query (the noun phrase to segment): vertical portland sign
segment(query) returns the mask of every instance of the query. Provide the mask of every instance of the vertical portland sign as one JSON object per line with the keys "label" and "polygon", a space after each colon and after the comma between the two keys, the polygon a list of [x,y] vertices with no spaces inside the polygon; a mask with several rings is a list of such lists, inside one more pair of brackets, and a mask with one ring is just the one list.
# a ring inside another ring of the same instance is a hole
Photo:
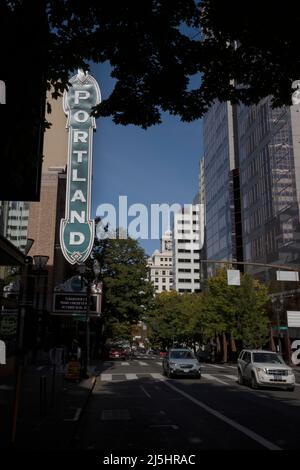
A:
{"label": "vertical portland sign", "polygon": [[94,220],[90,219],[92,167],[92,152],[93,132],[96,127],[95,118],[90,115],[93,107],[101,102],[100,89],[95,79],[87,73],[78,70],[78,74],[70,79],[71,86],[64,92],[63,103],[64,112],[67,116],[67,128],[69,128],[68,151],[68,164],[65,219],[61,219],[60,232],[60,242],[63,253],[68,262],[72,264],[84,262],[88,257],[92,249],[94,240]]}

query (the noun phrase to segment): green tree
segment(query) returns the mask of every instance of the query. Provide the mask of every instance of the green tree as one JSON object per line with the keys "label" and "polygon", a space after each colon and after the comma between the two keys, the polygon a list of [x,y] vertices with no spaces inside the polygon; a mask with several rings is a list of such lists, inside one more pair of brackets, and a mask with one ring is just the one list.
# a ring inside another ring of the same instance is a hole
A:
{"label": "green tree", "polygon": [[[93,257],[99,261],[100,269],[99,279],[103,282],[103,312],[105,324],[108,331],[120,331],[123,329],[127,336],[128,329],[127,326],[132,324],[143,318],[147,309],[150,308],[153,297],[153,289],[151,284],[148,280],[147,258],[143,249],[139,246],[137,241],[130,238],[119,238],[117,233],[116,238],[108,238],[100,240],[95,240],[93,252]],[[91,266],[92,261],[88,262]]]}
{"label": "green tree", "polygon": [[197,328],[197,324],[196,320],[201,308],[201,296],[198,294],[180,294],[175,291],[166,292],[156,295],[153,307],[148,313],[146,318],[151,344],[157,344],[163,347],[169,347],[173,344],[183,344],[187,346],[195,348],[195,343],[202,340],[202,333],[201,329]]}
{"label": "green tree", "polygon": [[291,105],[291,91],[292,82],[300,78],[300,56],[298,42],[298,27],[300,19],[299,8],[290,8],[288,4],[276,9],[270,0],[266,0],[262,3],[258,0],[254,0],[247,4],[238,0],[221,1],[217,0],[202,0],[200,21],[203,35],[198,62],[198,70],[202,70],[202,83],[200,89],[205,96],[206,103],[210,99],[229,100],[235,103],[240,101],[246,104],[256,103],[261,99],[267,96],[272,96],[274,106]]}
{"label": "green tree", "polygon": [[270,322],[267,314],[266,305],[270,299],[267,288],[258,281],[254,279],[248,274],[244,274],[242,277],[241,284],[237,301],[237,314],[234,332],[237,339],[241,339],[244,346],[252,348],[261,348],[267,343],[269,335],[269,330]]}
{"label": "green tree", "polygon": [[[140,125],[145,128],[160,122],[162,111],[168,111],[186,121],[200,118],[215,99],[253,103],[266,96],[273,95],[275,105],[290,104],[291,82],[300,77],[300,57],[298,41],[299,9],[291,9],[284,5],[277,9],[269,0],[264,3],[254,0],[246,6],[239,0],[228,0],[224,2],[217,0],[144,0],[140,2],[129,0],[102,2],[98,0],[10,0],[0,0],[0,41],[3,45],[1,56],[1,79],[17,74],[24,64],[24,76],[39,73],[49,88],[54,86],[54,97],[64,90],[71,74],[79,67],[89,69],[90,62],[103,63],[109,61],[115,83],[112,93],[96,110],[96,115],[106,116],[111,115],[116,123]],[[197,75],[197,86],[191,86],[190,78]],[[234,86],[233,80],[243,86]]]}
{"label": "green tree", "polygon": [[177,335],[182,332],[180,324],[181,298],[175,290],[170,292],[164,292],[155,296],[153,306],[153,308],[147,312],[146,321],[148,329],[148,334],[150,341],[153,345],[158,345],[164,348],[170,347],[177,338]]}
{"label": "green tree", "polygon": [[227,361],[227,339],[231,338],[232,348],[235,348],[235,339],[240,340],[244,346],[251,347],[262,347],[267,342],[269,321],[267,314],[266,305],[269,299],[267,288],[247,274],[241,276],[241,286],[229,286],[227,282],[227,272],[225,268],[219,270],[216,275],[208,280],[207,287],[208,288],[204,298],[205,306],[205,312],[202,320],[206,328],[206,334],[208,335],[214,331],[216,336],[221,335],[223,342],[223,359]]}

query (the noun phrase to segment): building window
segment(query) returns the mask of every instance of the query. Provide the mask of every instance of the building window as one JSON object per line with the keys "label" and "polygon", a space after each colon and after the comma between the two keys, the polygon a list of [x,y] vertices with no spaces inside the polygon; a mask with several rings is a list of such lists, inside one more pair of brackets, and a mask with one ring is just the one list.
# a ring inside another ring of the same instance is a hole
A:
{"label": "building window", "polygon": [[157,278],[155,278],[155,282],[159,282],[159,279]]}
{"label": "building window", "polygon": [[166,279],[164,278],[162,278],[162,283],[166,283]]}

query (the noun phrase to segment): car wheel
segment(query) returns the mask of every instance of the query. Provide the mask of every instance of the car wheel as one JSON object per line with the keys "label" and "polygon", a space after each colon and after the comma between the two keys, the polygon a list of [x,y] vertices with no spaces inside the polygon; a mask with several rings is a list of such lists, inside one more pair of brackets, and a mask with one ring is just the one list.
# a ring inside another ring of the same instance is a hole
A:
{"label": "car wheel", "polygon": [[167,376],[168,378],[172,378],[173,376],[173,375],[169,368],[168,368],[167,372]]}
{"label": "car wheel", "polygon": [[257,390],[258,388],[258,384],[256,378],[254,374],[252,374],[251,377],[251,388]]}
{"label": "car wheel", "polygon": [[196,380],[197,379],[201,379],[201,373],[199,373],[195,375]]}
{"label": "car wheel", "polygon": [[244,379],[240,370],[238,370],[238,382],[240,385],[244,385]]}

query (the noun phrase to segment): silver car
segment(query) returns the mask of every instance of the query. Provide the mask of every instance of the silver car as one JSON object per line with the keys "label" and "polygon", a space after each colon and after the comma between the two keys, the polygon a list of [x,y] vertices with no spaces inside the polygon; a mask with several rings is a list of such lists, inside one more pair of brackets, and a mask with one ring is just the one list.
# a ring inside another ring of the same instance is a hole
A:
{"label": "silver car", "polygon": [[179,349],[170,349],[166,355],[163,360],[163,373],[169,378],[178,375],[193,376],[197,378],[201,378],[201,366],[199,362],[194,355],[192,351],[188,349],[181,348]]}
{"label": "silver car", "polygon": [[263,386],[275,387],[283,387],[288,390],[293,391],[295,387],[295,376],[291,367],[286,364],[280,355],[275,352],[259,350],[243,350],[240,354],[238,360],[238,381],[241,385],[246,382],[250,383],[252,388],[256,389]]}

